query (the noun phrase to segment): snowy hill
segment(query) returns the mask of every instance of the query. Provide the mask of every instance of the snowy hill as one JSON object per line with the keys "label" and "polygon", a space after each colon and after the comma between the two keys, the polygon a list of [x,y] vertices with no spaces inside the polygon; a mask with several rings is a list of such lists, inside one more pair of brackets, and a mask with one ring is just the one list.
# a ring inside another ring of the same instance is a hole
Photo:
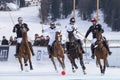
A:
{"label": "snowy hill", "polygon": [[[75,72],[77,73],[72,73],[71,68],[71,66],[68,60],[65,55],[66,71],[67,72],[66,76],[61,76],[60,72],[61,70],[61,68],[57,62],[57,66],[59,71],[57,74],[54,70],[53,64],[52,63],[48,57],[48,55],[46,55],[42,56],[41,60],[37,62],[36,60],[37,60],[38,53],[33,57],[32,58],[34,70],[33,71],[25,72],[20,71],[19,64],[16,58],[13,56],[15,52],[15,46],[10,46],[10,49],[9,54],[10,52],[9,58],[7,62],[1,62],[0,65],[0,80],[120,80],[120,75],[119,73],[120,69],[118,68],[112,68],[110,67],[106,69],[106,74],[103,76],[100,75],[99,69],[95,64],[95,60],[90,61],[90,62],[88,65],[87,63],[85,64],[87,69],[86,68],[87,75],[83,75],[82,72],[81,67]],[[23,8],[17,11],[3,12],[2,10],[0,13],[0,41],[5,34],[8,40],[10,36],[16,36],[16,34],[14,33],[12,33],[13,25],[17,23],[17,18],[20,16],[24,18],[24,22],[27,23],[30,29],[30,30],[28,33],[29,38],[32,40],[34,40],[34,34],[37,33],[40,35],[42,34],[41,29],[42,31],[42,25],[40,24],[40,20],[38,16],[39,14],[38,9],[40,8],[38,7],[30,7],[26,8]],[[101,16],[100,18],[100,24],[102,24],[105,31],[104,35],[110,40],[119,40],[120,38],[120,32],[111,32],[111,31],[103,21],[102,17]],[[79,18],[76,17],[76,23],[78,24],[79,28],[79,32],[80,32],[84,35],[91,24],[91,22],[87,21],[83,21]],[[115,63],[119,65],[119,56],[118,52],[119,48],[112,48],[112,52],[113,52],[112,56],[109,56],[110,60],[110,64],[113,62],[117,62]],[[63,20],[61,19],[55,22],[61,24],[61,29],[63,32],[64,34],[64,28],[67,23],[69,23],[70,16],[69,18]],[[36,54],[38,48],[38,50],[44,47],[34,47],[35,52]],[[44,29],[45,28],[50,25],[43,25]],[[91,36],[89,36],[88,39],[91,39]],[[86,49],[88,53],[89,52],[91,51]],[[77,63],[79,63],[78,61],[77,59]],[[110,57],[114,56],[113,57],[113,58]],[[56,62],[58,61],[56,60],[55,60]],[[102,14],[100,15],[102,16]],[[82,38],[83,40],[83,37]],[[40,56],[41,58],[41,55]],[[87,60],[87,57],[86,58]]]}
{"label": "snowy hill", "polygon": [[[23,17],[25,23],[27,23],[30,29],[30,32],[29,30],[28,35],[30,40],[34,40],[34,34],[37,33],[40,35],[42,34],[41,29],[42,29],[42,25],[40,24],[40,20],[38,16],[39,16],[39,10],[38,12],[39,7],[25,7],[27,8],[22,8],[17,11],[10,11],[6,12],[8,11],[5,12],[1,11],[0,14],[0,36],[1,34],[0,39],[1,41],[2,37],[2,36],[6,36],[8,40],[10,36],[16,36],[16,34],[12,32],[12,31],[14,24],[18,23],[17,22],[17,18],[21,16],[22,17]],[[111,40],[109,39],[117,40],[115,39],[119,40],[120,38],[120,36],[116,36],[119,35],[120,35],[120,32],[111,32],[110,28],[108,28],[106,24],[103,21],[102,13],[100,13],[100,25],[101,23],[104,29],[105,29],[105,33],[104,34],[107,38],[107,39]],[[77,17],[76,18],[76,22],[79,27],[79,32],[81,32],[84,36],[91,23],[90,21],[84,21]],[[60,26],[63,32],[64,32],[64,28],[67,23],[69,23],[69,19],[72,17],[70,16],[69,18],[65,19],[60,19],[57,21],[56,22],[56,23],[60,23],[62,25]],[[50,25],[44,25],[43,26],[44,29],[46,26],[50,27],[48,26]],[[88,39],[91,39],[91,36],[89,36]],[[82,38],[83,40],[83,37]]]}

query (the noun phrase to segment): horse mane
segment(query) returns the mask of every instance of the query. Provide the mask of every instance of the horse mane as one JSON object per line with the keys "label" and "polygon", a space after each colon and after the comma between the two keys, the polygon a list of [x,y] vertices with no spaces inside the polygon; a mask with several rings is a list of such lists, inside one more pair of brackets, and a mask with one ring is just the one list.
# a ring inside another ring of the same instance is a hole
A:
{"label": "horse mane", "polygon": [[96,36],[98,44],[99,47],[103,47],[104,46],[103,43],[102,39],[102,35],[101,31],[97,30],[96,32]]}
{"label": "horse mane", "polygon": [[68,37],[70,42],[75,41],[75,37],[73,33],[74,32],[74,28],[72,31],[67,31],[68,33]]}
{"label": "horse mane", "polygon": [[22,31],[22,40],[23,42],[26,41],[24,42],[28,41],[27,32],[25,28],[23,28]]}

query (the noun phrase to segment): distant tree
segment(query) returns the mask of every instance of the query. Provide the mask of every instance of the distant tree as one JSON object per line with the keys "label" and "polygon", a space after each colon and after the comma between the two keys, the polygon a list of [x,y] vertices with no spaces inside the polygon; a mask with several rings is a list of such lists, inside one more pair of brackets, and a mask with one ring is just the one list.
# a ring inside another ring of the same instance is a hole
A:
{"label": "distant tree", "polygon": [[113,31],[120,31],[120,26],[119,28],[120,22],[120,6],[119,2],[120,4],[120,0],[101,0],[101,7],[104,13],[104,18],[106,23],[111,27]]}
{"label": "distant tree", "polygon": [[79,0],[78,7],[80,17],[84,20],[91,19],[91,14],[94,13],[92,12],[96,10],[96,0],[91,0],[93,1],[89,0]]}
{"label": "distant tree", "polygon": [[25,0],[20,0],[20,7],[25,7]]}
{"label": "distant tree", "polygon": [[43,23],[45,23],[48,19],[48,18],[50,11],[50,0],[41,0],[41,6],[40,13],[40,17]]}
{"label": "distant tree", "polygon": [[61,0],[51,0],[51,10],[50,14],[51,12],[51,17],[53,18],[51,18],[54,22],[58,17],[59,19],[61,14],[60,10],[61,4]]}
{"label": "distant tree", "polygon": [[63,8],[62,11],[62,15],[65,17],[63,18],[67,18],[68,15],[70,15],[73,9],[73,0],[62,0],[62,5],[63,3],[62,8]]}

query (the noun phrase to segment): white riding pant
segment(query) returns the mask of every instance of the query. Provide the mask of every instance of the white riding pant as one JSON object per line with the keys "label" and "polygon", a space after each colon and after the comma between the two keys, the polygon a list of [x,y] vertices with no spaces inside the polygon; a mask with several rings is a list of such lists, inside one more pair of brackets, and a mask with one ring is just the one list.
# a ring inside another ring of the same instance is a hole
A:
{"label": "white riding pant", "polygon": [[93,37],[92,44],[95,45],[95,43],[97,40],[98,39],[94,38]]}
{"label": "white riding pant", "polygon": [[17,43],[21,43],[22,39],[23,38],[17,38]]}

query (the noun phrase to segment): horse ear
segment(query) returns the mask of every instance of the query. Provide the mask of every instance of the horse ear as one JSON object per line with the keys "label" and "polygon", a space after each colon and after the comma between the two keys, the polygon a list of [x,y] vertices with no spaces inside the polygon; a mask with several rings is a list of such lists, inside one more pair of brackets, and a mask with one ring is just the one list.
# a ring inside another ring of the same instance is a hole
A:
{"label": "horse ear", "polygon": [[69,33],[71,32],[67,30],[68,34]]}

